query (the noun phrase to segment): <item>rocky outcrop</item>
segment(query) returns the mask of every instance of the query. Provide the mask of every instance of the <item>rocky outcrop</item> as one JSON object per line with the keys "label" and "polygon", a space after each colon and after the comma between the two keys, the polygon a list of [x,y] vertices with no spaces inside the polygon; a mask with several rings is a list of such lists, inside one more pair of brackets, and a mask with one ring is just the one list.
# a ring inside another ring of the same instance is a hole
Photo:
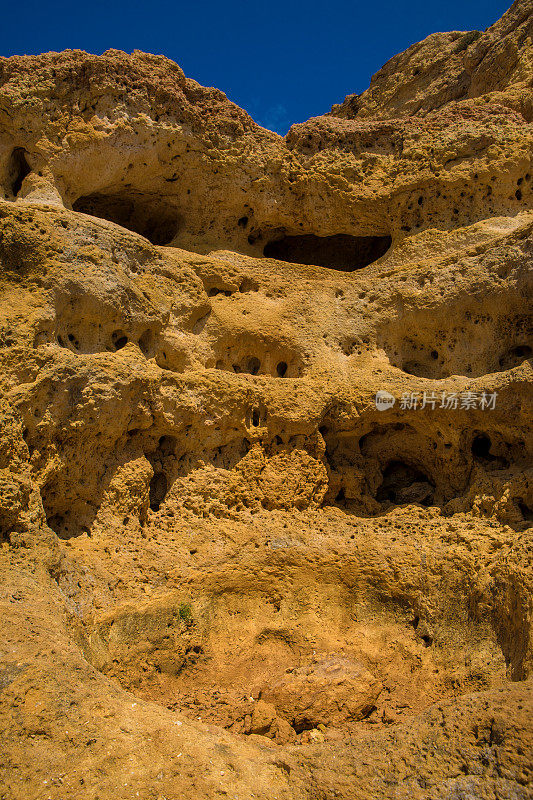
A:
{"label": "rocky outcrop", "polygon": [[531,773],[528,707],[532,656],[531,622],[533,259],[530,3],[520,0],[484,34],[438,34],[391,60],[375,77],[368,92],[290,130],[285,139],[261,128],[216,90],[200,87],[165,57],[112,51],[96,57],[77,51],[0,59],[0,519],[2,595],[0,794],[8,800],[28,797],[288,798],[527,797]]}
{"label": "rocky outcrop", "polygon": [[435,33],[392,58],[373,77],[369,88],[360,95],[349,95],[342,104],[333,106],[332,113],[342,118],[371,118],[424,117],[447,106],[459,104],[471,99],[480,108],[492,102],[514,109],[530,122],[533,118],[531,71],[533,26],[531,0],[517,0],[499,20],[485,31]]}

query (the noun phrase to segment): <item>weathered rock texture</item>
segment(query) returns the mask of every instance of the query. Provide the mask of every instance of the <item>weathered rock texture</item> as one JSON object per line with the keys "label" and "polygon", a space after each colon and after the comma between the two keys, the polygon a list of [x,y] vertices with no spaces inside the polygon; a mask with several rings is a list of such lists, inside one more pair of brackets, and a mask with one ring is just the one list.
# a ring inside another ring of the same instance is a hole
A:
{"label": "weathered rock texture", "polygon": [[[96,57],[79,51],[0,59],[0,414],[0,553],[2,638],[0,645],[0,799],[7,800],[254,798],[286,800],[531,797],[533,731],[531,727],[533,451],[533,135],[532,2],[520,0],[487,32],[436,34],[388,62],[360,97],[351,96],[326,115],[292,127],[285,139],[263,129],[217,90],[200,87],[165,57],[111,51]],[[380,411],[373,400],[380,389],[396,397],[395,405]],[[417,408],[406,408],[400,397],[418,395]]]}

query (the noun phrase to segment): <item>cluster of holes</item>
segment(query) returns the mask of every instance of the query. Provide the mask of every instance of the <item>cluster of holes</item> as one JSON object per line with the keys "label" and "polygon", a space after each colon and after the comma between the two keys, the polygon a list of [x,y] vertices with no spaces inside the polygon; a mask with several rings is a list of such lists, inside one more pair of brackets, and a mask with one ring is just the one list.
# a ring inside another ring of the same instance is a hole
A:
{"label": "cluster of holes", "polygon": [[[520,341],[506,350],[499,358],[495,358],[494,349],[487,347],[481,336],[482,327],[491,326],[486,335],[501,337],[498,333],[498,322],[488,315],[478,315],[473,317],[466,311],[465,321],[479,327],[475,333],[465,327],[448,331],[440,329],[433,332],[434,341],[432,346],[413,337],[403,339],[395,345],[384,343],[384,347],[389,356],[390,362],[407,373],[421,378],[439,379],[447,377],[451,374],[478,375],[503,370],[508,370],[518,366],[533,356],[533,349],[530,344]],[[515,337],[522,336],[529,338],[527,318],[514,319]],[[476,349],[481,350],[476,362],[472,358]],[[478,349],[471,346],[474,337],[478,344]],[[470,347],[465,346],[469,341]]]}
{"label": "cluster of holes", "polygon": [[[526,188],[523,182],[528,183],[531,181],[531,176],[528,172],[524,176],[517,179],[517,188],[514,195],[516,200],[519,201],[523,201],[523,190]],[[533,189],[533,186],[529,186],[530,190]]]}
{"label": "cluster of holes", "polygon": [[[101,351],[116,352],[122,349],[131,341],[136,341],[130,338],[124,330],[120,329],[116,329],[111,334],[106,344],[102,344]],[[77,335],[72,332],[68,332],[65,336],[62,334],[57,334],[56,339],[59,345],[74,352],[93,352],[94,348],[85,347]],[[137,343],[141,351],[145,357],[149,358],[153,356],[155,349],[155,338],[152,330],[148,329],[137,338]],[[36,338],[36,347],[42,342],[40,338]]]}
{"label": "cluster of holes", "polygon": [[[423,444],[416,438],[416,431],[410,426],[403,423],[379,426],[357,440],[356,435],[339,435],[330,432],[328,425],[320,425],[319,431],[326,445],[325,455],[329,467],[331,480],[327,502],[334,498],[335,503],[345,505],[364,501],[364,495],[368,497],[363,476],[368,459],[375,464],[376,457],[381,465],[381,479],[372,496],[381,504],[401,505],[415,503],[428,506],[433,504],[435,497],[435,483],[422,466],[417,455]],[[350,493],[354,492],[353,477],[354,470],[356,478],[355,486],[361,485],[355,490],[361,493],[360,497],[347,493],[347,486],[351,486]],[[375,481],[372,468],[372,477],[368,476],[370,485]]]}
{"label": "cluster of holes", "polygon": [[[381,482],[372,496],[381,504],[401,505],[414,503],[427,506],[443,500],[441,492],[431,475],[440,473],[436,467],[430,471],[420,461],[417,450],[421,453],[423,449],[421,441],[416,445],[413,439],[408,444],[406,439],[415,435],[415,430],[408,425],[397,423],[375,429],[360,437],[358,447],[354,436],[332,436],[327,425],[323,425],[318,429],[326,444],[326,457],[331,473],[331,489],[336,492],[335,503],[347,504],[346,481],[352,482],[350,475],[354,469],[357,476],[365,467],[365,460],[377,458],[381,464]],[[512,463],[517,463],[528,457],[524,440],[517,440],[509,443],[499,434],[494,434],[494,441],[486,431],[464,431],[455,455],[465,466],[463,490],[468,482],[468,464],[477,464],[490,471],[508,469]],[[427,443],[431,453],[436,451],[442,434],[438,432],[437,437]],[[446,452],[446,460],[450,460],[452,444],[442,439],[440,443]],[[387,452],[392,455],[386,460],[380,453]],[[461,493],[461,479],[454,487]],[[528,511],[526,507],[522,512],[526,520]]]}
{"label": "cluster of holes", "polygon": [[[182,446],[179,450],[177,438],[172,435],[162,435],[154,449],[149,446],[144,448],[147,458],[153,467],[153,474],[149,486],[149,508],[158,513],[167,497],[170,487],[175,479],[188,475],[192,471],[207,464],[226,470],[231,470],[249,451],[252,445],[249,439],[245,437],[240,438],[210,450],[192,452],[186,446],[186,441],[182,442]],[[266,411],[259,407],[251,407],[248,412],[246,422],[248,428],[257,428],[266,426]],[[185,441],[193,426],[188,426],[183,433]],[[137,428],[129,432],[130,437],[138,436],[140,432]],[[276,443],[283,444],[281,437],[276,437]]]}
{"label": "cluster of holes", "polygon": [[[497,176],[491,176],[490,181],[485,184],[475,182],[479,181],[479,174],[475,173],[473,177],[474,183],[474,189],[469,192],[465,190],[461,191],[459,197],[461,201],[452,207],[451,220],[454,225],[472,222],[472,209],[467,206],[472,205],[476,200],[491,212],[495,201],[493,186],[497,180]],[[397,202],[398,209],[403,211],[401,230],[408,234],[414,229],[420,229],[424,224],[429,225],[434,223],[436,217],[442,217],[436,212],[427,212],[423,217],[422,208],[431,199],[420,194],[416,199],[412,199],[404,208],[402,199]],[[513,194],[509,195],[508,200],[522,202],[525,186],[532,180],[529,172],[517,179],[517,188]],[[454,199],[445,192],[438,190],[433,199],[450,202]],[[439,178],[438,171],[434,177]],[[531,191],[532,186],[528,186]]]}
{"label": "cluster of holes", "polygon": [[[209,463],[225,469],[231,469],[251,448],[250,440],[244,438],[205,452],[200,459],[188,450],[185,443],[179,456],[176,436],[165,434],[160,437],[155,448],[145,448],[146,455],[153,467],[153,475],[149,487],[149,506],[152,511],[158,512],[165,501],[171,484],[178,475],[185,475],[198,464]],[[425,506],[433,505],[436,488],[434,482],[424,470],[407,456],[401,456],[383,461],[381,482],[373,495],[383,505],[401,505],[415,503]],[[489,469],[504,469],[509,467],[509,461],[498,453],[514,450],[497,436],[498,444],[494,449],[490,434],[478,431],[465,440],[465,445],[470,447],[472,460]],[[88,531],[86,527],[72,534],[70,522],[65,519],[64,512],[53,509],[49,511],[49,523],[63,538]],[[270,440],[270,454],[278,452],[279,448],[306,447],[307,437],[291,436],[286,443],[281,436],[277,435]],[[267,417],[266,409],[258,405],[249,408],[246,423],[249,428],[265,428]],[[375,436],[381,437],[386,431],[379,429],[360,437],[358,448],[363,458],[370,456],[375,448]],[[525,521],[533,520],[533,512],[523,498],[513,498]],[[340,452],[338,465],[331,457],[332,453],[327,445],[326,456],[333,471],[342,466],[344,455]],[[341,486],[335,497],[336,504],[346,504],[345,488]],[[387,430],[394,432],[409,432],[410,427],[398,422]],[[319,427],[320,434],[327,441],[330,430],[326,424]],[[43,490],[43,504],[48,508],[50,504]],[[140,434],[139,429],[128,431],[130,437]],[[42,412],[35,408],[34,417],[39,418]],[[188,426],[184,433],[185,438],[192,426]],[[348,454],[354,450],[349,441]]]}
{"label": "cluster of holes", "polygon": [[[267,372],[263,369],[261,360],[255,356],[248,356],[238,362],[233,360],[229,369],[238,374],[242,373],[246,374],[255,375],[263,374],[264,375],[269,374],[273,377],[281,378],[290,377],[290,372],[288,363],[283,360],[277,362],[272,373]],[[216,368],[222,370],[228,370],[224,361],[220,360],[216,364]]]}

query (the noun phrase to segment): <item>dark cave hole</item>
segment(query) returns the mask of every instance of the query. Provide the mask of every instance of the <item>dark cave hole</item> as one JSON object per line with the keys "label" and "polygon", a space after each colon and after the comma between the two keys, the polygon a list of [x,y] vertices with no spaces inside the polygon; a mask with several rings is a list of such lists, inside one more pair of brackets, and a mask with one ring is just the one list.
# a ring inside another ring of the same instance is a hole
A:
{"label": "dark cave hole", "polygon": [[518,345],[512,348],[499,359],[499,365],[504,369],[510,369],[521,364],[525,360],[531,357],[533,353],[532,347],[528,345]]}
{"label": "dark cave hole", "polygon": [[[76,523],[68,512],[47,513],[47,525],[52,529],[59,539],[66,540],[80,536],[84,534],[91,536],[90,528],[86,525],[80,525]],[[45,504],[43,497],[43,506]]]}
{"label": "dark cave hole", "polygon": [[169,435],[164,435],[160,437],[158,444],[158,449],[162,456],[166,456],[175,453],[177,445],[177,440],[175,436]]}
{"label": "dark cave hole", "polygon": [[306,720],[308,719],[304,719],[297,722],[294,720],[290,723],[296,734],[300,734],[306,731],[313,730],[311,729],[315,728],[316,723]]}
{"label": "dark cave hole", "polygon": [[149,503],[151,510],[158,511],[166,496],[168,489],[168,484],[166,476],[162,471],[158,473],[155,473],[150,482],[149,493]]}
{"label": "dark cave hole", "polygon": [[69,538],[62,530],[64,523],[64,518],[60,513],[47,517],[47,524],[56,534],[60,538]]}
{"label": "dark cave hole", "polygon": [[518,506],[523,517],[525,521],[529,522],[533,522],[533,509],[521,500],[518,502]]}
{"label": "dark cave hole", "polygon": [[112,341],[114,349],[118,351],[118,350],[123,348],[128,342],[128,338],[124,331],[120,330],[117,330],[112,333]]}
{"label": "dark cave hole", "polygon": [[490,452],[492,445],[490,437],[485,434],[478,434],[473,439],[471,447],[471,451],[474,458],[484,460],[493,460],[494,456]]}
{"label": "dark cave hole", "polygon": [[252,413],[252,424],[254,427],[258,427],[260,422],[260,414],[258,409],[254,409]]}
{"label": "dark cave hole", "polygon": [[313,234],[287,236],[268,242],[265,246],[263,252],[265,257],[272,258],[283,261],[308,265],[315,265],[350,272],[360,269],[372,263],[382,257],[390,247],[392,240],[390,236],[353,236],[346,234],[339,234],[331,236],[320,237]]}
{"label": "dark cave hole", "polygon": [[244,217],[239,218],[238,223],[239,226],[244,228],[247,226],[248,222],[248,217],[246,216],[242,216]]}
{"label": "dark cave hole", "polygon": [[153,356],[155,347],[155,342],[154,335],[150,329],[148,329],[139,337],[138,344],[140,349],[144,356],[148,358]]}
{"label": "dark cave hole", "polygon": [[95,194],[80,197],[73,203],[73,210],[108,220],[143,236],[155,245],[163,246],[170,244],[178,231],[178,221],[176,213],[173,209],[168,209],[161,200],[147,201],[125,193],[109,194]]}
{"label": "dark cave hole", "polygon": [[509,461],[505,458],[491,453],[492,442],[489,436],[483,433],[479,433],[475,435],[471,445],[471,451],[475,460],[487,467],[490,465],[490,469],[505,469],[509,468]]}
{"label": "dark cave hole", "polygon": [[434,486],[426,474],[417,468],[401,461],[396,460],[389,463],[383,471],[383,480],[376,493],[376,500],[381,503],[388,501],[396,505],[411,503],[418,503],[426,506],[431,505],[433,500]]}
{"label": "dark cave hole", "polygon": [[252,357],[248,359],[247,367],[247,371],[252,375],[257,375],[259,372],[261,364],[260,360],[256,357]]}
{"label": "dark cave hole", "polygon": [[26,152],[24,148],[18,147],[13,150],[10,161],[10,173],[14,178],[11,187],[12,192],[14,196],[17,196],[21,188],[24,178],[32,171],[26,159]]}
{"label": "dark cave hole", "polygon": [[286,376],[287,371],[288,367],[287,363],[283,361],[282,361],[277,364],[276,368],[276,372],[278,376],[278,377],[282,378]]}

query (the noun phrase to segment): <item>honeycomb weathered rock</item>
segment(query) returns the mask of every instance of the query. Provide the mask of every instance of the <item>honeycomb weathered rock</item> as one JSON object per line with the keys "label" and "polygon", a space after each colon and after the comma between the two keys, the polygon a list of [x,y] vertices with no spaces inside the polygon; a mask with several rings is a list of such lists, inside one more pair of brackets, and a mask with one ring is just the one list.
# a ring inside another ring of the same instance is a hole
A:
{"label": "honeycomb weathered rock", "polygon": [[112,51],[96,57],[79,51],[0,59],[0,567],[2,582],[0,689],[1,798],[284,798],[527,798],[532,777],[531,748],[533,445],[533,174],[531,0],[520,0],[485,33],[436,34],[388,62],[360,97],[350,96],[327,115],[293,126],[285,138],[263,129],[219,91],[200,87],[165,57]]}

